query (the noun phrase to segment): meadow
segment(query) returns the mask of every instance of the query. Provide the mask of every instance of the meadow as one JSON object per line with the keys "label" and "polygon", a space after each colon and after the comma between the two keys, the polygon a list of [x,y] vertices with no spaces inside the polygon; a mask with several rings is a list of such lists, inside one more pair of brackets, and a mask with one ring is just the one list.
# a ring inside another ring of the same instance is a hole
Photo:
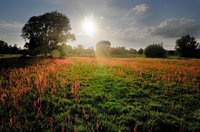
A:
{"label": "meadow", "polygon": [[176,131],[200,131],[200,60],[196,59],[160,59],[138,58],[87,58],[73,57],[75,58],[57,59],[41,59],[37,58],[25,59],[1,59],[0,65],[0,131],[92,131]]}

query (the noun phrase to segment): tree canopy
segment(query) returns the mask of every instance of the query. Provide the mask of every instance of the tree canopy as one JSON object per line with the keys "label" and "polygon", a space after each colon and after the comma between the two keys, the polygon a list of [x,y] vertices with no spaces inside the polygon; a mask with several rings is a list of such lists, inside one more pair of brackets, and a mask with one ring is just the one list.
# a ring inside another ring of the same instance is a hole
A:
{"label": "tree canopy", "polygon": [[180,56],[183,57],[196,57],[200,58],[200,44],[196,41],[194,37],[193,37],[188,34],[188,35],[183,36],[179,39],[176,40],[176,44],[175,49]]}
{"label": "tree canopy", "polygon": [[153,44],[148,46],[147,46],[144,51],[144,55],[147,57],[158,58],[165,58],[166,56],[166,51],[162,46],[162,44]]}
{"label": "tree canopy", "polygon": [[71,40],[75,40],[75,35],[71,33],[70,32],[71,28],[70,23],[70,21],[67,16],[64,15],[56,11],[52,11],[54,12],[49,12],[39,16],[34,16],[29,19],[22,29],[22,34],[21,36],[25,39],[26,43],[24,47],[27,48],[29,55],[35,55],[42,54],[46,55],[56,49],[59,43],[62,43]]}

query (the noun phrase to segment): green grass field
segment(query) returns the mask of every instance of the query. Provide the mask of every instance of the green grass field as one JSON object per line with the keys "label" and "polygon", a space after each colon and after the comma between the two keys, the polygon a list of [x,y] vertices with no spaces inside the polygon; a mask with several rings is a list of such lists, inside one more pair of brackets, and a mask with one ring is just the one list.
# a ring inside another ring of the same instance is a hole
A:
{"label": "green grass field", "polygon": [[1,62],[0,92],[1,98],[0,112],[1,122],[0,131],[79,131],[200,131],[200,126],[200,60],[193,59],[189,60],[154,59],[138,58],[126,59],[128,58],[78,58],[56,59],[30,59],[6,59]]}

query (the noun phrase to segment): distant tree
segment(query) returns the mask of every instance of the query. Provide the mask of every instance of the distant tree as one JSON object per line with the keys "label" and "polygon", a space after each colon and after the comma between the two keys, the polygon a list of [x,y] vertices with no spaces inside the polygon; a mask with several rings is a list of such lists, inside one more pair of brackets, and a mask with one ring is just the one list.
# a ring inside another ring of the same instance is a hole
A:
{"label": "distant tree", "polygon": [[19,51],[19,47],[18,49],[17,44],[14,44],[14,46],[9,46],[10,48],[10,53],[15,54],[17,54]]}
{"label": "distant tree", "polygon": [[57,47],[59,48],[57,48],[60,53],[61,57],[68,56],[72,53],[72,46],[70,45],[65,44],[67,43],[62,43],[62,44]]}
{"label": "distant tree", "polygon": [[77,45],[77,47],[73,50],[75,50],[75,54],[78,56],[82,56],[82,55],[84,51],[82,50],[84,50],[84,46],[81,44]]}
{"label": "distant tree", "polygon": [[21,49],[17,47],[17,44],[14,44],[14,46],[10,45],[7,44],[9,43],[4,42],[6,41],[0,40],[0,54],[21,54],[20,50],[21,52]]}
{"label": "distant tree", "polygon": [[1,40],[0,41],[0,54],[8,54],[9,52],[9,46],[8,45],[5,41]]}
{"label": "distant tree", "polygon": [[90,57],[94,57],[95,56],[95,52],[93,47],[91,47],[84,50],[84,52],[85,56]]}
{"label": "distant tree", "polygon": [[141,48],[136,52],[139,54],[143,54],[144,52],[145,51]]}
{"label": "distant tree", "polygon": [[176,44],[175,49],[180,56],[183,57],[196,57],[200,58],[200,44],[196,41],[194,37],[191,37],[188,33],[188,35],[183,36],[179,39],[176,40]]}
{"label": "distant tree", "polygon": [[176,54],[175,50],[167,50],[167,55],[171,56],[175,56]]}
{"label": "distant tree", "polygon": [[95,52],[93,48],[94,47],[88,48],[83,48],[85,47],[81,44],[78,44],[80,45],[76,45],[78,46],[74,48],[74,56],[79,56],[90,57],[94,57],[95,56]]}
{"label": "distant tree", "polygon": [[162,46],[161,44],[153,44],[148,46],[147,46],[144,51],[144,55],[147,57],[158,58],[165,58],[166,56],[166,51]]}
{"label": "distant tree", "polygon": [[128,49],[127,51],[125,47],[111,47],[110,50],[110,55],[125,55],[129,53]]}
{"label": "distant tree", "polygon": [[69,31],[71,30],[70,22],[67,16],[64,15],[56,11],[52,11],[54,12],[49,12],[39,16],[35,16],[31,17],[28,21],[24,26],[22,30],[22,34],[21,36],[25,39],[26,43],[24,47],[27,48],[29,54],[31,55],[35,55],[42,54],[46,55],[54,50],[58,48],[58,44],[61,43],[65,42],[69,40],[75,40],[75,35],[70,33]]}
{"label": "distant tree", "polygon": [[136,49],[130,48],[129,50],[130,54],[137,54],[137,50]]}
{"label": "distant tree", "polygon": [[27,56],[27,54],[28,54],[26,49],[19,49],[18,53],[23,55],[23,57]]}
{"label": "distant tree", "polygon": [[111,43],[108,41],[99,41],[96,45],[96,52],[97,56],[109,56],[110,54]]}

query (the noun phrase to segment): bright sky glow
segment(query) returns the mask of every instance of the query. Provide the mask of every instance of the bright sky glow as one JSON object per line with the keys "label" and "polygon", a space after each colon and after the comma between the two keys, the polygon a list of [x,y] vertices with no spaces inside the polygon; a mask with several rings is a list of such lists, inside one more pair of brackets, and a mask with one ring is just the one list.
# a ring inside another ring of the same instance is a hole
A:
{"label": "bright sky glow", "polygon": [[90,18],[91,19],[85,18],[83,22],[82,23],[82,27],[84,31],[87,35],[92,36],[95,34],[96,30],[96,26],[94,21]]}

